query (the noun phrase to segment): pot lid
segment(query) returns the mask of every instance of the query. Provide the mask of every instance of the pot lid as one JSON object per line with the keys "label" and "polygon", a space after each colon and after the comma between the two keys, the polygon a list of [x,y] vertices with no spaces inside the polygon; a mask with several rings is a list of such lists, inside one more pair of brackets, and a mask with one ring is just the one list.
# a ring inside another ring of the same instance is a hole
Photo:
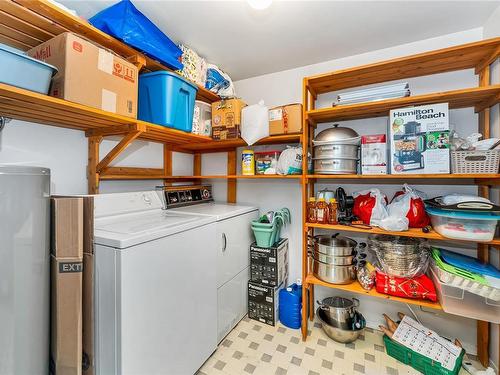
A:
{"label": "pot lid", "polygon": [[328,246],[337,247],[356,247],[358,243],[354,240],[350,238],[343,236],[338,233],[337,233],[333,235],[321,235],[315,236],[316,241],[317,240],[319,244]]}
{"label": "pot lid", "polygon": [[336,123],[332,128],[326,129],[320,132],[314,139],[314,141],[319,142],[327,142],[344,140],[359,137],[359,134],[357,132],[350,128],[343,127],[339,127]]}

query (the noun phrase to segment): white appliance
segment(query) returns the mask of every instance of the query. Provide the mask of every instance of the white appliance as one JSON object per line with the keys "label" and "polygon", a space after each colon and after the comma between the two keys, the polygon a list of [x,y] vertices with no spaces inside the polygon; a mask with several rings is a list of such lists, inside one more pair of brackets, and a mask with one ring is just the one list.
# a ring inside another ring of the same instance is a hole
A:
{"label": "white appliance", "polygon": [[217,347],[217,310],[215,218],[207,216],[185,215],[164,210],[161,199],[155,191],[130,193],[95,195],[95,318],[96,372],[101,375],[153,374],[193,375]]}
{"label": "white appliance", "polygon": [[250,262],[250,245],[254,241],[251,229],[250,221],[258,218],[258,208],[249,206],[210,202],[212,198],[211,188],[208,184],[200,187],[176,187],[167,189],[166,196],[168,211],[214,218],[217,222],[217,238],[216,242],[217,260],[217,327],[217,338],[219,343],[227,335],[246,314],[248,309],[247,300],[247,291],[250,274],[249,268]]}

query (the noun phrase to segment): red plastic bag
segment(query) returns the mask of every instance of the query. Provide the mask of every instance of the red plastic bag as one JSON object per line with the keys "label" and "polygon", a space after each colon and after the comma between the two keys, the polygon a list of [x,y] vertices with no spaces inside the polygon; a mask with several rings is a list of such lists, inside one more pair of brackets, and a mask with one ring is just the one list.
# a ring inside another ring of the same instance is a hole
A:
{"label": "red plastic bag", "polygon": [[405,278],[390,276],[378,271],[376,273],[376,288],[377,292],[395,296],[416,299],[426,299],[435,302],[437,301],[436,291],[432,281],[426,274],[412,278]]}
{"label": "red plastic bag", "polygon": [[390,216],[392,214],[397,215],[404,211],[409,222],[408,226],[411,228],[422,228],[428,226],[430,223],[430,219],[425,210],[424,202],[419,192],[413,189],[405,183],[403,191],[398,191],[394,196],[388,208]]}
{"label": "red plastic bag", "polygon": [[385,208],[387,204],[387,197],[381,193],[378,189],[373,189],[354,193],[354,201],[353,214],[363,221],[364,224],[371,225],[378,225],[378,222],[386,217],[387,213]]}

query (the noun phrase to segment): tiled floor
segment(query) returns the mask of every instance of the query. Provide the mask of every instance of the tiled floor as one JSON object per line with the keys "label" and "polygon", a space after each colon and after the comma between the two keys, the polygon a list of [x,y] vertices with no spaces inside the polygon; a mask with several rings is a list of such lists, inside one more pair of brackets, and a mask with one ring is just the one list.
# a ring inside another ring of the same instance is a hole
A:
{"label": "tiled floor", "polygon": [[[226,338],[221,344],[218,349],[207,361],[196,375],[307,375],[340,374],[351,375],[357,374],[380,375],[395,375],[420,374],[413,369],[386,355],[381,332],[367,328],[363,336],[355,342],[350,344],[340,344],[327,337],[318,322],[312,325],[306,342],[302,342],[300,331],[287,328],[280,324],[276,328],[245,318]],[[468,374],[462,369],[461,374]]]}

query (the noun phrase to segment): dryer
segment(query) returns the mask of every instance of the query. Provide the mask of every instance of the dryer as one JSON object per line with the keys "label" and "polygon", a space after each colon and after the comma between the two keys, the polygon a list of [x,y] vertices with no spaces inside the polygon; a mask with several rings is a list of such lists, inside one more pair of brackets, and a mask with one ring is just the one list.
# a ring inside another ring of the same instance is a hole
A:
{"label": "dryer", "polygon": [[217,337],[219,343],[226,336],[247,313],[247,291],[250,274],[249,270],[250,262],[250,246],[253,241],[253,236],[250,225],[251,221],[258,218],[258,208],[251,206],[213,202],[211,185],[194,186],[177,186],[164,188],[165,203],[168,208],[168,212],[173,212],[214,218],[216,222],[216,250],[217,254],[216,267],[217,291]]}

